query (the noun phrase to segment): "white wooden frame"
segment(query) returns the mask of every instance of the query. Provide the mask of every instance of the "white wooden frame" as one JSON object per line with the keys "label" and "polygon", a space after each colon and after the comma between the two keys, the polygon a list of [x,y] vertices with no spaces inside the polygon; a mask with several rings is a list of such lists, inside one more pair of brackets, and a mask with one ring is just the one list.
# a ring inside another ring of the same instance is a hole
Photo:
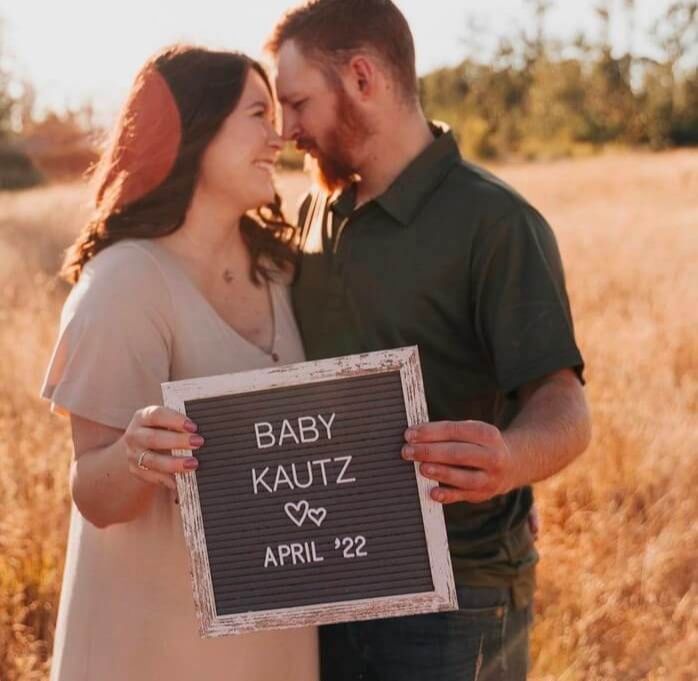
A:
{"label": "white wooden frame", "polygon": [[[340,622],[453,610],[458,608],[442,505],[432,500],[429,493],[437,484],[423,477],[414,463],[434,591],[338,602],[228,615],[217,615],[195,473],[176,476],[185,538],[189,549],[194,597],[201,637],[215,637],[267,629],[279,629]],[[428,421],[418,349],[414,346],[403,348],[205,378],[162,383],[164,405],[185,414],[185,401],[326,381],[400,370],[408,425],[416,425]],[[175,456],[192,456],[191,450],[174,450]]]}

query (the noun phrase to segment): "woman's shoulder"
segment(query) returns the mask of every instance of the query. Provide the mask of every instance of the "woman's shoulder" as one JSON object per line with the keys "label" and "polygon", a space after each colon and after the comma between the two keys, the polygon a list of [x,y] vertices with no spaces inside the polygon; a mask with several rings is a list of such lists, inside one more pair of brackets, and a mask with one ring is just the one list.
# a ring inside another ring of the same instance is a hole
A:
{"label": "woman's shoulder", "polygon": [[136,274],[140,276],[152,276],[157,274],[160,267],[158,263],[157,252],[152,246],[147,239],[125,239],[109,245],[94,256],[85,266],[83,273],[89,276],[116,276],[120,278],[128,278]]}
{"label": "woman's shoulder", "polygon": [[85,266],[77,283],[74,287],[67,302],[68,307],[74,309],[79,306],[107,308],[113,313],[122,305],[134,308],[155,305],[165,310],[171,303],[169,290],[155,249],[145,240],[136,240],[128,239],[109,245],[92,258]]}

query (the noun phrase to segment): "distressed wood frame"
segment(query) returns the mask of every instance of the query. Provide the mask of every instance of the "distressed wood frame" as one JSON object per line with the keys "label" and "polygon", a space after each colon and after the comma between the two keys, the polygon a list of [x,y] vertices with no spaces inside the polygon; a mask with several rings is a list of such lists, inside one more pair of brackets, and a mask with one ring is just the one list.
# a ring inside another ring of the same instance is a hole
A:
{"label": "distressed wood frame", "polygon": [[[339,622],[454,610],[458,607],[442,505],[430,499],[430,491],[438,484],[423,477],[414,463],[428,554],[434,588],[431,592],[370,598],[227,615],[217,614],[195,473],[176,476],[185,538],[189,550],[194,598],[201,636],[206,638],[264,630],[327,624]],[[162,388],[165,406],[185,414],[185,401],[306,384],[379,373],[400,371],[408,425],[417,425],[428,420],[418,349],[414,346],[396,349],[205,378],[163,383]],[[192,456],[191,450],[173,450],[174,456]]]}

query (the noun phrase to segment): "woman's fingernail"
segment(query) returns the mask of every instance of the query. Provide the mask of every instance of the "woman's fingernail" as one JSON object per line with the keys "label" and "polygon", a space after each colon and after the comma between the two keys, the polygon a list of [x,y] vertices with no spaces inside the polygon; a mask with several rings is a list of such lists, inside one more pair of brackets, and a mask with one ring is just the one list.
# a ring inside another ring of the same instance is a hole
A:
{"label": "woman's fingernail", "polygon": [[411,428],[406,431],[405,436],[405,437],[408,442],[412,442],[416,439],[417,433],[416,429]]}
{"label": "woman's fingernail", "polygon": [[411,446],[407,446],[403,448],[403,458],[410,460],[413,458],[414,454],[414,450]]}
{"label": "woman's fingernail", "polygon": [[197,425],[192,422],[191,420],[187,419],[186,419],[183,426],[186,431],[193,433],[195,433],[198,429]]}
{"label": "woman's fingernail", "polygon": [[183,467],[187,470],[194,470],[198,467],[199,463],[197,459],[192,457],[187,457],[183,463]]}
{"label": "woman's fingernail", "polygon": [[196,447],[201,447],[204,443],[204,438],[199,435],[192,435],[189,439],[191,446]]}

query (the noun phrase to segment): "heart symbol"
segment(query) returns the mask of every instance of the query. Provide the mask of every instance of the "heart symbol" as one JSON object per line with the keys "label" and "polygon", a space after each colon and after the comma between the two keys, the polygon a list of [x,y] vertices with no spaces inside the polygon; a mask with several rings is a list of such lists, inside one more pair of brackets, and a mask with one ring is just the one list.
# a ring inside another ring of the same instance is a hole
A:
{"label": "heart symbol", "polygon": [[327,513],[326,508],[316,508],[314,509],[310,509],[307,511],[307,515],[319,528],[326,517]]}
{"label": "heart symbol", "polygon": [[309,512],[309,504],[307,500],[303,500],[297,503],[289,502],[285,504],[284,509],[288,517],[299,527],[301,527],[305,520]]}

